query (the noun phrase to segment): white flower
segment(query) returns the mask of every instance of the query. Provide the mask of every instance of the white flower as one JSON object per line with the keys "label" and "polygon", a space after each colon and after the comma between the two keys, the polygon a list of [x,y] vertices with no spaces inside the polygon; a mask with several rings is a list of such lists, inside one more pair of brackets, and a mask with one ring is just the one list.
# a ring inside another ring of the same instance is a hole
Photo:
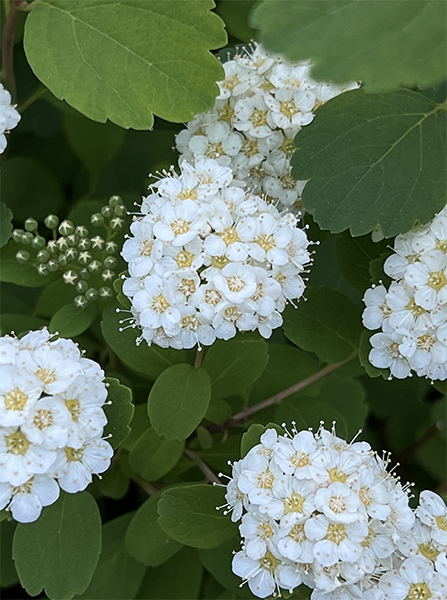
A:
{"label": "white flower", "polygon": [[20,486],[13,486],[8,483],[0,483],[0,509],[4,508],[7,504],[15,520],[22,523],[29,523],[37,520],[41,513],[43,507],[53,504],[58,498],[60,493],[60,489],[56,481],[46,475],[35,475]]}
{"label": "white flower", "polygon": [[19,486],[23,484],[35,474],[45,474],[57,458],[55,451],[45,449],[32,443],[23,432],[20,428],[7,427],[0,429],[0,482],[8,482],[14,486]]}
{"label": "white flower", "polygon": [[26,423],[22,425],[21,430],[27,437],[29,441],[42,447],[51,450],[63,447],[67,442],[71,420],[69,411],[59,399],[49,396],[41,399],[33,406],[29,413]]}
{"label": "white flower", "polygon": [[3,364],[0,364],[0,426],[4,427],[20,425],[24,423],[31,408],[39,398],[43,389],[44,385],[40,379],[32,374],[22,370],[18,370],[15,366]]}
{"label": "white flower", "polygon": [[431,562],[422,558],[411,558],[404,561],[398,570],[394,570],[386,573],[382,576],[379,582],[379,586],[382,590],[386,600],[395,600],[418,599],[426,600],[430,599],[437,600],[445,600],[446,596],[447,580],[439,574],[435,573]]}
{"label": "white flower", "polygon": [[334,482],[326,488],[320,488],[315,495],[315,507],[325,515],[329,520],[340,523],[352,523],[358,520],[359,514],[361,514],[361,502],[359,496],[346,485],[340,482]]}
{"label": "white flower", "polygon": [[43,385],[43,391],[49,394],[54,394],[62,392],[66,390],[76,375],[81,371],[81,367],[78,361],[66,357],[64,352],[60,350],[52,344],[44,344],[33,351],[29,350],[22,350],[17,360],[17,366],[26,369],[42,381]]}
{"label": "white flower", "polygon": [[378,285],[366,290],[363,300],[366,306],[365,310],[363,311],[362,318],[363,325],[367,328],[372,330],[379,329],[383,324],[385,320],[389,318],[392,313],[390,306],[388,305],[386,296],[387,292],[386,288],[382,285]]}
{"label": "white flower", "polygon": [[247,554],[251,559],[258,560],[263,557],[268,550],[275,550],[273,539],[278,530],[277,524],[265,515],[255,512],[251,512],[245,514],[242,518],[242,522],[239,527],[239,531],[246,541],[246,545],[245,549]]}
{"label": "white flower", "polygon": [[231,158],[237,155],[241,149],[243,141],[242,135],[232,131],[229,125],[223,122],[217,122],[206,126],[206,130],[203,135],[193,135],[189,141],[188,147],[195,157],[207,157],[216,160],[221,166],[229,166],[231,163]]}
{"label": "white flower", "polygon": [[314,494],[316,487],[315,482],[296,479],[290,475],[285,475],[280,479],[275,481],[273,487],[273,498],[271,498],[265,507],[260,506],[260,511],[265,510],[269,516],[280,521],[281,526],[290,526],[304,521],[312,513],[315,508],[315,498]]}
{"label": "white flower", "polygon": [[265,100],[266,104],[272,111],[272,118],[276,126],[285,129],[292,126],[301,126],[310,124],[314,117],[312,110],[316,101],[314,94],[310,91],[299,90],[289,87],[283,87],[277,90],[275,96],[265,94]]}
{"label": "white flower", "polygon": [[252,593],[260,598],[265,598],[272,595],[279,586],[276,570],[281,563],[281,559],[269,551],[262,557],[256,560],[249,557],[246,552],[240,551],[233,556],[232,565],[233,572],[248,582],[248,586]]}
{"label": "white flower", "polygon": [[235,115],[237,119],[234,125],[237,130],[242,131],[256,138],[264,138],[270,135],[272,131],[276,127],[270,110],[265,101],[265,97],[263,93],[258,93],[251,97],[238,100],[234,107]]}
{"label": "white flower", "polygon": [[420,262],[408,266],[405,275],[405,280],[415,291],[414,297],[417,304],[422,307],[428,310],[433,309],[439,304],[443,304],[447,303],[447,256],[437,250],[425,253]]}
{"label": "white flower", "polygon": [[15,127],[19,123],[21,116],[14,106],[11,105],[11,94],[6,90],[2,84],[0,84],[0,154],[5,151],[7,143],[5,134]]}
{"label": "white flower", "polygon": [[143,221],[134,221],[131,225],[130,229],[134,237],[126,240],[123,246],[122,253],[123,257],[129,264],[129,273],[135,277],[141,277],[147,275],[157,261],[161,258],[163,245],[160,240],[156,240],[153,236],[153,224]]}
{"label": "white flower", "polygon": [[447,507],[441,497],[433,492],[426,490],[421,492],[420,497],[420,504],[416,510],[416,513],[420,520],[427,525],[432,528],[432,535],[434,540],[447,546]]}
{"label": "white flower", "polygon": [[385,369],[390,368],[391,375],[399,379],[404,379],[410,374],[411,368],[407,358],[401,353],[400,348],[404,337],[396,333],[387,334],[385,333],[377,333],[370,338],[370,342],[373,348],[369,354],[369,360],[375,367]]}

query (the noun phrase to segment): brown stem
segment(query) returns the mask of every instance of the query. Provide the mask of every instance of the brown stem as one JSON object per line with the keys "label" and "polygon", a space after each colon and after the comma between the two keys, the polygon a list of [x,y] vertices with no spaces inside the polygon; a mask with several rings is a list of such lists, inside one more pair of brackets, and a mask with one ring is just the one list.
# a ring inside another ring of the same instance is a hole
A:
{"label": "brown stem", "polygon": [[142,480],[138,480],[134,479],[133,481],[140,487],[149,495],[147,496],[151,496],[153,495],[159,491],[150,483],[146,481]]}
{"label": "brown stem", "polygon": [[278,403],[285,398],[307,387],[350,361],[357,356],[357,350],[346,359],[337,363],[330,364],[307,378],[265,400],[255,405],[245,408],[234,416],[221,426],[218,426],[220,431],[236,425],[242,424],[250,418],[254,414],[262,410]]}
{"label": "brown stem", "polygon": [[203,348],[201,349],[197,349],[195,359],[194,368],[200,368],[202,364],[203,356]]}
{"label": "brown stem", "polygon": [[201,458],[194,452],[188,448],[184,448],[184,454],[193,461],[206,477],[208,481],[219,484],[221,484],[220,480],[211,470]]}
{"label": "brown stem", "polygon": [[25,0],[13,0],[10,7],[3,29],[2,52],[2,75],[5,80],[6,86],[11,95],[13,105],[16,101],[16,85],[15,80],[13,59],[14,47],[14,36],[15,28],[22,9],[29,6]]}

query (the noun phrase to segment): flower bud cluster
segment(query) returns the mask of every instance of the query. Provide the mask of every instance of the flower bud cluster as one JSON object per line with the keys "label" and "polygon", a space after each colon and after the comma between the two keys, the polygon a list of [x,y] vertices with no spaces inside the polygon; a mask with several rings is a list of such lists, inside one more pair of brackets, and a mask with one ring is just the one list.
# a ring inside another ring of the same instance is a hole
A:
{"label": "flower bud cluster", "polygon": [[21,117],[15,106],[11,105],[11,96],[9,92],[5,90],[3,85],[0,83],[0,155],[5,151],[7,144],[5,133],[9,133],[10,130],[16,127],[19,122]]}
{"label": "flower bud cluster", "polygon": [[394,244],[394,253],[384,262],[384,272],[393,279],[388,291],[384,285],[375,286],[367,290],[364,297],[366,307],[363,313],[363,325],[372,330],[381,328],[382,332],[372,335],[370,342],[373,347],[369,354],[370,363],[379,368],[389,368],[392,376],[401,379],[411,376],[413,370],[418,376],[424,376],[432,380],[445,380],[447,376],[447,206],[427,226],[417,226],[407,233],[396,236]]}
{"label": "flower bud cluster", "polygon": [[108,204],[101,208],[101,212],[91,215],[91,223],[93,227],[103,227],[107,233],[104,237],[98,235],[90,237],[89,229],[83,225],[76,226],[69,220],[60,221],[56,215],[49,215],[44,222],[46,227],[53,231],[53,239],[48,241],[38,233],[38,222],[31,218],[27,219],[24,225],[25,230],[17,229],[13,231],[12,238],[16,242],[26,247],[16,253],[16,260],[22,264],[32,261],[39,274],[46,277],[49,273],[61,272],[64,283],[74,286],[77,294],[74,298],[75,306],[82,308],[99,298],[107,301],[113,297],[112,285],[117,277],[116,269],[118,265],[117,253],[119,248],[114,239],[122,230],[125,224],[124,216],[127,215],[127,210],[119,196],[112,196]]}
{"label": "flower bud cluster", "polygon": [[185,160],[191,163],[196,159],[206,157],[216,159],[221,166],[231,166],[235,179],[244,181],[254,193],[266,195],[272,201],[279,202],[280,209],[297,210],[301,208],[300,196],[306,181],[297,181],[292,177],[290,160],[294,151],[293,140],[298,131],[313,120],[315,110],[322,104],[346,90],[359,87],[356,83],[342,87],[316,81],[310,78],[310,63],[289,63],[282,57],[268,54],[259,44],[252,49],[245,49],[223,65],[225,72],[225,79],[219,83],[220,93],[212,110],[196,116],[176,138],[177,148],[181,154],[180,161]]}
{"label": "flower bud cluster", "polygon": [[26,334],[22,339],[6,336],[0,338],[0,509],[7,507],[18,522],[32,522],[38,518],[43,507],[55,503],[61,489],[71,494],[84,490],[92,480],[92,475],[104,472],[109,466],[113,451],[111,446],[102,436],[107,419],[103,409],[108,394],[104,379],[104,373],[96,362],[83,357],[76,344],[68,339],[52,340],[48,331],[44,329]]}
{"label": "flower bud cluster", "polygon": [[212,344],[217,337],[227,340],[235,336],[237,331],[258,330],[265,339],[282,323],[281,313],[287,303],[299,298],[303,293],[305,285],[301,275],[310,258],[306,233],[297,226],[297,218],[289,212],[281,212],[261,198],[233,185],[231,168],[219,165],[214,159],[197,160],[195,168],[183,161],[180,176],[173,172],[151,186],[152,192],[142,203],[142,215],[131,224],[131,235],[123,245],[122,255],[129,265],[130,277],[124,282],[123,292],[131,301],[131,326],[141,326],[142,333],[139,339],[165,347],[184,348]]}
{"label": "flower bud cluster", "polygon": [[253,447],[243,459],[234,463],[225,498],[233,521],[241,521],[239,528],[243,543],[242,550],[235,554],[232,565],[234,573],[244,579],[254,595],[263,598],[285,589],[291,592],[302,583],[312,589],[311,600],[354,599],[383,600],[389,597],[376,588],[379,577],[399,564],[399,541],[408,537],[415,523],[415,514],[409,506],[408,485],[402,486],[398,478],[388,471],[389,455],[379,457],[366,442],[353,441],[349,443],[327,430],[321,425],[317,432],[292,430],[292,434],[279,435],[275,429],[268,429],[261,437],[260,443]]}

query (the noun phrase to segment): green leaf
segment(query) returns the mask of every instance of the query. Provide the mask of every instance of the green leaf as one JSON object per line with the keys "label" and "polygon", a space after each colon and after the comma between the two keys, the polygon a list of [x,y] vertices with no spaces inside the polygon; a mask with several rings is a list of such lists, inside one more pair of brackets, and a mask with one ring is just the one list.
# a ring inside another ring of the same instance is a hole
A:
{"label": "green leaf", "polygon": [[11,236],[13,228],[12,224],[13,214],[11,210],[7,207],[5,203],[1,202],[0,205],[0,248],[6,245]]}
{"label": "green leaf", "polygon": [[106,342],[119,358],[131,369],[149,379],[154,380],[166,369],[178,363],[187,362],[190,355],[187,351],[182,350],[164,349],[154,345],[149,347],[144,340],[139,347],[135,342],[137,335],[136,329],[130,328],[120,332],[121,325],[118,323],[122,317],[116,311],[116,305],[111,304],[103,311],[103,319],[101,323],[101,330]]}
{"label": "green leaf", "polygon": [[391,94],[368,94],[362,89],[341,94],[320,108],[311,127],[305,127],[294,140],[298,148],[292,158],[294,178],[309,180],[303,192],[303,202],[307,209],[313,209],[316,222],[323,228],[337,233],[349,228],[354,237],[366,234],[380,224],[385,238],[408,231],[416,221],[427,223],[447,203],[445,182],[446,178],[446,143],[444,134],[446,127],[445,105],[436,104],[424,95],[413,91],[401,90]]}
{"label": "green leaf", "polygon": [[426,472],[439,481],[445,481],[445,476],[447,469],[447,442],[438,432],[435,437],[432,438],[425,442],[415,453],[416,461],[423,467]]}
{"label": "green leaf", "polygon": [[0,328],[3,335],[13,332],[17,335],[28,332],[31,330],[35,330],[47,325],[45,320],[27,315],[19,314],[0,314]]}
{"label": "green leaf", "polygon": [[109,384],[108,391],[108,400],[112,404],[105,404],[104,409],[108,422],[105,428],[104,435],[112,434],[110,442],[114,449],[118,448],[128,436],[131,430],[129,424],[131,423],[135,408],[132,402],[132,391],[126,386],[121,384],[118,379],[107,377],[105,380],[106,384]]}
{"label": "green leaf", "polygon": [[64,115],[64,126],[68,141],[72,149],[87,169],[92,173],[98,173],[115,155],[121,147],[124,141],[126,134],[125,130],[109,122],[103,124],[99,124],[84,117],[80,116]]}
{"label": "green leaf", "polygon": [[313,398],[305,398],[285,399],[277,408],[275,412],[275,420],[288,423],[295,421],[299,430],[307,429],[311,427],[316,430],[322,420],[326,423],[326,428],[330,428],[331,424],[335,420],[337,433],[343,438],[350,439],[364,426],[368,411],[368,406],[365,401],[366,393],[360,381],[340,378],[333,376],[323,381],[317,396]]}
{"label": "green leaf", "polygon": [[141,474],[143,478],[149,481],[155,481],[159,479],[169,472],[176,464],[182,455],[184,447],[184,441],[168,440],[158,436],[152,428],[144,431],[135,443],[130,453],[129,462],[132,469],[136,472]]}
{"label": "green leaf", "polygon": [[170,367],[159,376],[150,392],[148,400],[148,413],[153,427],[157,433],[169,440],[184,440],[191,434],[200,423],[205,415],[211,398],[211,382],[207,372],[202,368],[197,369],[189,365],[183,364]]}
{"label": "green leaf", "polygon": [[147,413],[147,404],[137,404],[135,407],[134,414],[131,423],[130,422],[131,431],[129,435],[123,443],[123,448],[131,451],[135,443],[140,436],[144,431],[150,427],[150,422]]}
{"label": "green leaf", "polygon": [[171,600],[192,600],[198,598],[200,589],[203,569],[196,550],[189,548],[182,548],[178,553],[165,563],[155,568],[149,568],[142,585],[136,597],[137,599],[154,600],[159,600],[163,598]]}
{"label": "green leaf", "polygon": [[341,361],[349,357],[357,348],[362,328],[359,309],[344,295],[332,289],[322,287],[320,288],[306,288],[306,294],[307,302],[300,302],[297,309],[289,306],[284,313],[284,333],[295,344],[305,350],[314,352],[322,362],[331,363]]}
{"label": "green leaf", "polygon": [[39,316],[51,319],[55,313],[69,303],[72,302],[77,293],[74,287],[66,284],[62,279],[59,279],[54,282],[46,286],[39,297],[34,313]]}
{"label": "green leaf", "polygon": [[394,88],[401,85],[414,86],[428,86],[444,80],[446,71],[446,7],[444,2],[435,2],[431,0],[372,2],[365,2],[358,0],[294,0],[265,0],[254,13],[252,23],[261,30],[260,40],[265,47],[275,52],[285,54],[290,60],[299,61],[311,58],[314,67],[311,74],[317,79],[333,81],[340,84],[359,79],[369,88],[378,89]]}
{"label": "green leaf", "polygon": [[217,4],[216,11],[225,22],[226,28],[230,35],[244,42],[249,42],[257,38],[257,31],[249,25],[249,18],[256,4],[256,0],[222,0]]}
{"label": "green leaf", "polygon": [[153,113],[167,120],[182,122],[191,120],[194,115],[210,109],[218,92],[216,81],[223,78],[224,73],[220,63],[208,51],[226,45],[226,36],[221,19],[208,11],[214,7],[212,0],[178,0],[173,3],[160,0],[116,0],[111,11],[109,2],[102,0],[73,0],[68,4],[63,0],[40,0],[29,14],[25,26],[24,46],[27,58],[35,74],[57,98],[62,99],[92,120],[104,122],[108,119],[123,128],[148,129],[153,125]]}
{"label": "green leaf", "polygon": [[3,520],[0,525],[0,584],[2,589],[8,588],[18,583],[18,577],[12,556],[12,546],[16,523],[12,521]]}
{"label": "green leaf", "polygon": [[162,530],[157,522],[158,517],[157,506],[162,494],[161,490],[149,498],[142,504],[133,517],[126,532],[125,541],[125,546],[129,554],[145,565],[157,566],[165,562],[181,549],[181,544],[170,537],[167,533]]}
{"label": "green leaf", "polygon": [[204,550],[199,550],[199,556],[204,566],[216,579],[223,587],[232,592],[240,593],[240,587],[241,579],[232,572],[232,564],[233,552],[240,550],[240,539],[234,538],[215,548]]}
{"label": "green leaf", "polygon": [[128,554],[124,545],[124,536],[134,513],[128,513],[106,523],[103,527],[101,556],[92,579],[88,588],[79,598],[100,600],[121,600],[125,598],[133,598],[138,590],[145,574],[145,567]]}
{"label": "green leaf", "polygon": [[235,524],[220,511],[216,510],[216,507],[225,504],[223,489],[204,484],[199,484],[168,489],[162,493],[162,497],[158,504],[158,512],[160,516],[158,520],[160,527],[174,539],[183,544],[197,548],[213,548],[232,538],[235,534]]}
{"label": "green leaf", "polygon": [[231,340],[227,341],[218,340],[206,351],[203,361],[203,366],[211,378],[213,396],[220,397],[225,397],[242,392],[258,379],[264,370],[268,362],[268,344],[257,336],[243,334]]}
{"label": "green leaf", "polygon": [[95,501],[88,491],[70,495],[62,492],[58,502],[44,509],[38,520],[29,524],[18,524],[16,530],[13,543],[13,555],[17,571],[22,585],[30,595],[38,595],[45,589],[46,595],[52,600],[71,598],[76,594],[82,594],[88,587],[98,562],[101,549],[101,521],[99,511]]}
{"label": "green leaf", "polygon": [[267,429],[273,428],[280,434],[284,434],[284,430],[280,426],[273,423],[268,423],[266,426],[256,423],[250,426],[246,432],[242,435],[240,453],[241,451],[241,457],[245,457],[251,448],[260,443],[260,439]]}
{"label": "green leaf", "polygon": [[381,254],[386,248],[387,242],[377,243],[373,242],[370,235],[352,238],[347,231],[336,237],[336,255],[339,268],[346,280],[359,291],[363,292],[371,286],[370,262],[374,260],[380,259]]}
{"label": "green leaf", "polygon": [[62,337],[74,337],[82,334],[93,324],[99,312],[98,302],[92,302],[88,304],[83,308],[77,308],[72,301],[60,309],[55,313],[50,322],[50,332],[57,333]]}
{"label": "green leaf", "polygon": [[60,211],[63,200],[63,195],[59,184],[52,172],[48,170],[46,165],[34,159],[18,157],[14,157],[2,163],[2,193],[4,198],[8,200],[8,204],[14,213],[14,218],[18,221],[23,221],[29,217],[33,217],[41,221],[50,213],[56,214]]}
{"label": "green leaf", "polygon": [[96,229],[91,224],[91,218],[92,214],[100,212],[105,203],[104,201],[90,199],[77,203],[76,205],[70,212],[67,218],[77,226],[79,225],[83,225],[87,227],[92,235],[96,235]]}
{"label": "green leaf", "polygon": [[102,478],[96,482],[98,488],[103,495],[116,500],[125,497],[129,489],[130,482],[130,478],[124,473],[120,467],[119,461],[114,461],[106,472],[102,474]]}
{"label": "green leaf", "polygon": [[1,264],[0,275],[0,281],[7,283],[11,283],[26,287],[42,287],[53,282],[61,276],[60,273],[51,273],[46,276],[41,276],[31,262],[21,264],[16,260],[15,256],[19,250],[23,249],[22,245],[10,240],[0,251],[0,260]]}

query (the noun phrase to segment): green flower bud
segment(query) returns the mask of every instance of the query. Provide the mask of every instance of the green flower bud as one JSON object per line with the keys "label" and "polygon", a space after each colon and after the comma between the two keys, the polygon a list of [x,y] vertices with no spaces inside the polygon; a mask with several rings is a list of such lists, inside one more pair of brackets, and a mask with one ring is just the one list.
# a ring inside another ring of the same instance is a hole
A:
{"label": "green flower bud", "polygon": [[38,274],[42,276],[47,276],[49,273],[50,272],[46,264],[39,264],[37,268]]}
{"label": "green flower bud", "polygon": [[81,226],[77,226],[75,230],[75,234],[80,238],[84,238],[88,237],[89,233],[88,229],[86,226],[80,225]]}
{"label": "green flower bud", "polygon": [[[73,270],[67,270],[63,275],[64,284],[65,283],[71,285],[75,285],[76,281],[78,280],[78,276],[76,272]],[[86,287],[89,285],[85,282],[81,283],[85,283]],[[77,290],[80,291],[85,291],[83,290]],[[76,289],[78,289],[77,286]]]}
{"label": "green flower bud", "polygon": [[62,266],[66,266],[68,263],[69,262],[65,254],[61,253],[63,254],[59,254],[58,259],[57,259],[60,265]]}
{"label": "green flower bud", "polygon": [[104,223],[104,218],[100,213],[96,213],[92,215],[90,221],[93,226],[98,227],[103,225]]}
{"label": "green flower bud", "polygon": [[74,298],[74,303],[77,308],[84,308],[88,303],[87,298],[86,300],[85,296],[79,295]]}
{"label": "green flower bud", "polygon": [[77,249],[72,247],[70,247],[66,250],[65,255],[68,261],[76,260],[79,254],[79,253]]}
{"label": "green flower bud", "polygon": [[91,245],[91,243],[90,239],[86,238],[83,238],[79,240],[78,245],[79,250],[84,251],[90,249]]}
{"label": "green flower bud", "polygon": [[92,249],[97,249],[101,250],[103,247],[105,243],[104,239],[98,235],[92,238],[91,237]]}
{"label": "green flower bud", "polygon": [[107,256],[104,261],[104,266],[109,269],[113,269],[117,267],[118,263],[118,260],[113,256]]}
{"label": "green flower bud", "polygon": [[47,244],[47,248],[50,253],[56,253],[58,249],[57,244],[58,243],[54,240],[50,240]]}
{"label": "green flower bud", "polygon": [[65,220],[59,225],[58,230],[58,232],[62,235],[66,236],[70,235],[74,233],[74,225],[71,221]]}
{"label": "green flower bud", "polygon": [[89,288],[85,293],[85,295],[88,301],[93,301],[97,299],[99,295],[98,290],[94,288]]}
{"label": "green flower bud", "polygon": [[113,295],[112,290],[110,287],[106,286],[99,288],[99,294],[102,299],[107,299],[112,297]]}
{"label": "green flower bud", "polygon": [[115,207],[114,211],[116,216],[121,217],[125,216],[127,214],[127,210],[126,206],[122,205],[119,205]]}
{"label": "green flower bud", "polygon": [[37,235],[33,240],[31,243],[32,247],[37,250],[39,250],[45,246],[46,244],[46,240],[41,236]]}
{"label": "green flower bud", "polygon": [[59,250],[62,251],[66,250],[68,247],[67,238],[63,237],[61,237],[56,240],[56,244]]}
{"label": "green flower bud", "polygon": [[124,225],[124,219],[123,219],[119,217],[114,217],[110,222],[110,226],[112,229],[113,230],[118,231],[122,229]]}
{"label": "green flower bud", "polygon": [[25,230],[29,232],[33,232],[33,231],[37,230],[38,226],[38,222],[33,218],[28,218],[25,222]]}
{"label": "green flower bud", "polygon": [[83,280],[81,280],[76,283],[76,290],[81,293],[85,292],[88,288],[88,284],[87,281]]}
{"label": "green flower bud", "polygon": [[78,258],[78,262],[83,265],[87,265],[91,262],[92,258],[92,256],[89,252],[85,251],[84,252],[80,252]]}
{"label": "green flower bud", "polygon": [[89,268],[84,267],[80,269],[79,274],[80,278],[86,280],[90,279],[91,275],[88,269]]}
{"label": "green flower bud", "polygon": [[110,255],[116,253],[118,249],[118,247],[116,243],[112,241],[108,242],[107,241],[105,248],[106,253]]}
{"label": "green flower bud", "polygon": [[44,263],[48,262],[48,261],[50,258],[50,254],[47,250],[43,249],[37,253],[37,258],[39,262]]}
{"label": "green flower bud", "polygon": [[21,243],[25,245],[30,245],[31,243],[34,239],[34,235],[30,232],[24,232],[22,235],[21,239]]}
{"label": "green flower bud", "polygon": [[59,218],[55,215],[48,215],[44,221],[45,226],[50,229],[56,229],[59,223]]}
{"label": "green flower bud", "polygon": [[104,282],[108,282],[108,281],[112,282],[116,277],[116,273],[113,271],[109,269],[105,269],[101,275],[101,277]]}
{"label": "green flower bud", "polygon": [[109,200],[109,206],[114,207],[115,207],[121,204],[122,202],[122,200],[120,196],[114,195]]}
{"label": "green flower bud", "polygon": [[79,243],[79,238],[77,235],[73,234],[66,236],[66,239],[68,246],[74,247],[75,246]]}
{"label": "green flower bud", "polygon": [[20,243],[22,242],[22,237],[25,232],[21,229],[14,229],[12,233],[12,238],[15,242]]}
{"label": "green flower bud", "polygon": [[48,261],[47,265],[48,269],[52,272],[56,272],[59,268],[59,262],[56,260],[52,259]]}
{"label": "green flower bud", "polygon": [[101,271],[102,269],[102,265],[100,261],[98,260],[93,260],[88,266],[88,270],[92,273],[97,273]]}
{"label": "green flower bud", "polygon": [[30,253],[24,250],[18,251],[15,257],[18,262],[22,264],[27,263],[30,257]]}
{"label": "green flower bud", "polygon": [[106,218],[110,218],[113,216],[114,212],[113,208],[110,206],[106,206],[108,205],[101,207],[101,215]]}

